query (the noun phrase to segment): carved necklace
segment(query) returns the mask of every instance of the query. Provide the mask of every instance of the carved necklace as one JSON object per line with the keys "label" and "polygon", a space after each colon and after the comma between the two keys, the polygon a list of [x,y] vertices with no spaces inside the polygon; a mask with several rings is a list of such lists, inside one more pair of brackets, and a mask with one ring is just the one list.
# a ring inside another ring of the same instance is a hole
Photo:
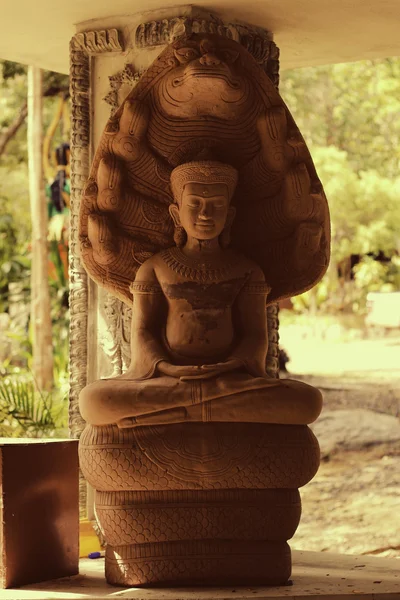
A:
{"label": "carved necklace", "polygon": [[[237,265],[237,258],[232,257],[230,261],[224,261],[223,265],[219,260],[210,261],[204,260],[196,260],[185,255],[179,247],[173,247],[160,252],[164,261],[173,271],[186,278],[195,281],[203,283],[220,281],[226,279]],[[220,267],[216,265],[220,262]]]}

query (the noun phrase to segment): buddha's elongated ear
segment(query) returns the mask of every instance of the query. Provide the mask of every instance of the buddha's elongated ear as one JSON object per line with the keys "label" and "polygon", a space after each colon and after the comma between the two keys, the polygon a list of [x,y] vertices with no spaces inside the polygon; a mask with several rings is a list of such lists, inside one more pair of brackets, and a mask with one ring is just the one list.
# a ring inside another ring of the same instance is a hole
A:
{"label": "buddha's elongated ear", "polygon": [[231,205],[228,209],[227,217],[226,226],[230,227],[232,224],[236,214],[236,208],[232,206]]}
{"label": "buddha's elongated ear", "polygon": [[228,209],[227,217],[224,229],[220,235],[220,243],[223,248],[229,247],[231,240],[231,230],[232,224],[236,214],[236,208],[231,205]]}
{"label": "buddha's elongated ear", "polygon": [[170,204],[169,207],[169,212],[172,219],[174,223],[175,227],[177,227],[181,226],[179,211],[177,204]]}

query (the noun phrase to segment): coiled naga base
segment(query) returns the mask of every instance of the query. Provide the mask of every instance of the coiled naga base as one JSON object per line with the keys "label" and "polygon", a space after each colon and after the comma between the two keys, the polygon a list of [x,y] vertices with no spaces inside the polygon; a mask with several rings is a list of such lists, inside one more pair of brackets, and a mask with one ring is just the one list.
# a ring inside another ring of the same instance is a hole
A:
{"label": "coiled naga base", "polygon": [[307,426],[287,425],[220,423],[190,423],[120,430],[117,426],[86,427],[80,442],[81,467],[86,477],[96,490],[96,514],[107,544],[106,557],[106,576],[109,583],[128,586],[151,585],[278,585],[286,583],[291,573],[291,553],[287,542],[295,532],[300,520],[301,504],[298,487],[307,483],[316,473],[319,463],[319,448],[315,437]]}

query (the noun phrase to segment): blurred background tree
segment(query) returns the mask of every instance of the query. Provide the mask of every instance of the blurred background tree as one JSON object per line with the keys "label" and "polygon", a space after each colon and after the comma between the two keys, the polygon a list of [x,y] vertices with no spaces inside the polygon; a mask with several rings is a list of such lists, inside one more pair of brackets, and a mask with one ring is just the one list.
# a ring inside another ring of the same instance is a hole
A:
{"label": "blurred background tree", "polygon": [[330,207],[332,223],[332,259],[326,276],[314,289],[292,300],[296,309],[308,308],[312,312],[365,312],[367,291],[394,291],[400,289],[400,179],[399,175],[400,159],[400,58],[383,59],[286,71],[282,73],[280,90],[308,144],[319,175],[323,183]]}
{"label": "blurred background tree", "polygon": [[303,135],[311,148],[333,146],[347,153],[350,168],[356,173],[370,169],[375,170],[382,176],[391,178],[398,176],[400,160],[400,58],[388,58],[380,60],[372,60],[318,67],[312,67],[283,72],[281,77],[280,92],[290,108]]}
{"label": "blurred background tree", "polygon": [[[53,210],[50,186],[59,171],[56,159],[47,161],[46,180],[48,188],[48,201],[43,194],[43,201],[47,202],[50,220],[49,237],[49,272],[53,337],[54,375],[55,385],[50,395],[37,387],[32,374],[32,350],[30,324],[30,312],[31,224],[29,200],[27,144],[27,67],[6,61],[0,61],[0,337],[0,412],[2,416],[3,429],[0,433],[4,435],[53,435],[55,431],[65,436],[67,419],[68,357],[68,286],[67,263],[68,239],[67,205],[63,203],[62,218],[56,225],[51,219],[59,215]],[[69,139],[69,111],[64,108],[55,124],[55,116],[60,110],[60,102],[67,106],[69,91],[69,77],[55,73],[43,72],[43,137],[47,136],[49,140],[47,151],[51,157],[55,148]],[[68,182],[64,182],[67,193],[69,191]],[[9,418],[4,419],[4,414],[9,414]]]}

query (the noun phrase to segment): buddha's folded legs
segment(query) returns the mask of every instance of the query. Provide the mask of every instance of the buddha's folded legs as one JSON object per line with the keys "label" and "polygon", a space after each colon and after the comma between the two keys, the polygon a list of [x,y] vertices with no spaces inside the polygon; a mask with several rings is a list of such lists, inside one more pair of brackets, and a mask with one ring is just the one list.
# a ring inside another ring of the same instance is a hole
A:
{"label": "buddha's folded legs", "polygon": [[80,406],[83,418],[93,425],[101,425],[117,423],[122,427],[130,427],[138,425],[192,421],[257,422],[291,424],[307,424],[313,422],[319,415],[322,404],[322,397],[317,389],[298,381],[254,377],[242,372],[234,372],[213,378],[184,381],[166,376],[145,380],[131,380],[124,378],[101,380],[86,387],[81,393]]}

